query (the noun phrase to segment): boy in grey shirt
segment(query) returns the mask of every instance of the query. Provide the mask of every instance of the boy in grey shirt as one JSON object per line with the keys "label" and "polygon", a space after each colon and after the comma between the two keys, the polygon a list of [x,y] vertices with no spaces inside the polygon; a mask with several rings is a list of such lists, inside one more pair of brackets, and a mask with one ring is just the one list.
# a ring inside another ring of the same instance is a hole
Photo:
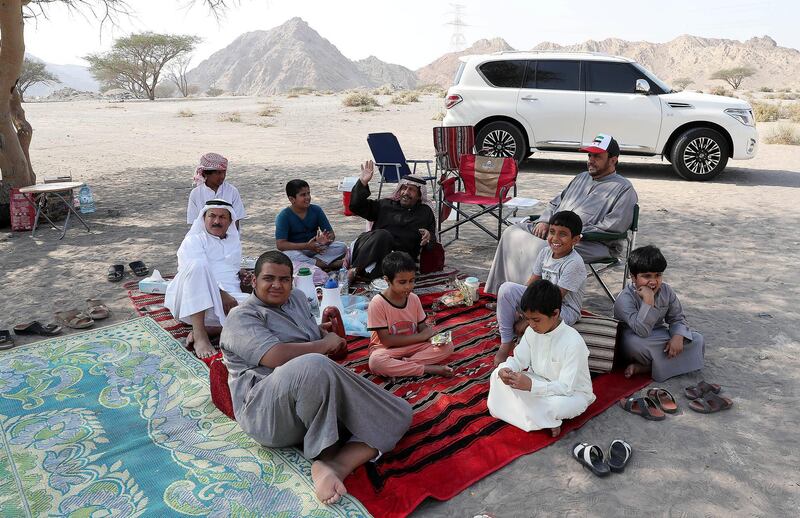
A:
{"label": "boy in grey shirt", "polygon": [[494,360],[495,366],[505,361],[513,350],[515,336],[522,333],[526,327],[519,311],[519,304],[526,287],[538,279],[545,279],[559,287],[562,295],[561,318],[567,325],[573,325],[580,317],[580,311],[584,293],[584,286],[587,274],[583,259],[574,248],[581,239],[582,221],[578,215],[570,211],[560,211],[550,218],[547,239],[548,247],[541,250],[533,264],[533,272],[526,285],[508,281],[503,283],[498,291],[497,306],[497,319],[501,337],[501,343]]}

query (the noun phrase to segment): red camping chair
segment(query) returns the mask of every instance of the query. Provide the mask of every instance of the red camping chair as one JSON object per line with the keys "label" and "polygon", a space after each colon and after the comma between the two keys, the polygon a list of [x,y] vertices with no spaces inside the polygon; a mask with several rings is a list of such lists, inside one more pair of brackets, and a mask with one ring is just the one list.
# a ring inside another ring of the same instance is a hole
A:
{"label": "red camping chair", "polygon": [[461,156],[469,154],[475,154],[475,135],[473,126],[461,126],[447,127],[439,126],[433,128],[433,137],[435,152],[435,174],[440,186],[436,195],[438,218],[445,221],[451,213],[451,208],[442,204],[442,197],[446,194],[451,194],[455,192],[455,184],[449,184],[447,193],[440,187],[449,174],[453,173],[457,174],[460,163]]}
{"label": "red camping chair", "polygon": [[[499,242],[503,225],[507,223],[503,215],[503,204],[511,199],[509,192],[516,189],[516,180],[518,171],[516,162],[511,158],[487,157],[472,155],[462,155],[458,173],[456,177],[447,178],[442,184],[443,197],[442,205],[456,211],[457,219],[454,224],[446,228],[442,228],[442,218],[438,222],[438,230],[439,242],[444,244],[442,237],[444,233],[455,230],[455,238],[448,243],[458,239],[460,226],[468,222],[475,225]],[[497,219],[497,232],[490,230],[476,219],[486,213]],[[461,208],[461,204],[478,206],[478,210],[470,213]],[[460,179],[464,190],[456,192],[449,192]]]}

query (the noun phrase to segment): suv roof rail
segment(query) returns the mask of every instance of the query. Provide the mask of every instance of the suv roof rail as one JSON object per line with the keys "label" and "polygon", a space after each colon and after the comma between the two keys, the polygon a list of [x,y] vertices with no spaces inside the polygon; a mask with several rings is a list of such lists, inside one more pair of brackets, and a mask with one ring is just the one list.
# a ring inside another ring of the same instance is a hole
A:
{"label": "suv roof rail", "polygon": [[618,57],[611,54],[606,53],[602,52],[592,51],[569,51],[565,50],[545,49],[540,50],[523,50],[501,51],[496,52],[493,54],[505,54],[524,53],[528,54],[545,53],[579,54],[599,56],[605,56]]}

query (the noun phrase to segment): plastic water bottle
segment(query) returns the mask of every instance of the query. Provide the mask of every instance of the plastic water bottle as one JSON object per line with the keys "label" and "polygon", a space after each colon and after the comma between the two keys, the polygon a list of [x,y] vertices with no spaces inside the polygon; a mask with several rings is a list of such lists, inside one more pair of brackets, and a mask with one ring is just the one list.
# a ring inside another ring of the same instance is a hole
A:
{"label": "plastic water bottle", "polygon": [[96,211],[95,203],[94,201],[92,192],[88,185],[85,185],[80,188],[79,194],[80,208],[80,212],[84,214],[93,213]]}
{"label": "plastic water bottle", "polygon": [[348,271],[346,268],[342,267],[339,271],[338,275],[338,279],[340,288],[340,293],[343,295],[349,295],[349,290]]}
{"label": "plastic water bottle", "polygon": [[317,292],[313,282],[313,277],[309,268],[304,267],[299,269],[296,279],[296,287],[301,290],[305,294],[312,313],[315,318],[319,319],[320,315],[319,301],[317,296]]}
{"label": "plastic water bottle", "polygon": [[339,287],[338,282],[336,278],[336,274],[335,273],[331,273],[327,281],[325,282],[324,287],[329,289],[332,288],[337,288]]}

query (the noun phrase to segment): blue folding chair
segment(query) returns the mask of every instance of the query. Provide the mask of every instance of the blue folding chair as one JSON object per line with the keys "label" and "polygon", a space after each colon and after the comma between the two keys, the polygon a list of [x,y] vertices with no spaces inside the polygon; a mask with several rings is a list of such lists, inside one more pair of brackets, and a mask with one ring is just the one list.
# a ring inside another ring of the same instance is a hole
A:
{"label": "blue folding chair", "polygon": [[431,192],[434,192],[436,176],[431,174],[431,165],[434,160],[416,160],[406,159],[398,140],[393,133],[368,133],[367,141],[373,156],[375,164],[378,168],[381,177],[379,186],[378,197],[380,199],[383,183],[398,183],[400,179],[411,174],[416,174],[417,164],[425,164],[428,176],[422,178],[431,183]]}

